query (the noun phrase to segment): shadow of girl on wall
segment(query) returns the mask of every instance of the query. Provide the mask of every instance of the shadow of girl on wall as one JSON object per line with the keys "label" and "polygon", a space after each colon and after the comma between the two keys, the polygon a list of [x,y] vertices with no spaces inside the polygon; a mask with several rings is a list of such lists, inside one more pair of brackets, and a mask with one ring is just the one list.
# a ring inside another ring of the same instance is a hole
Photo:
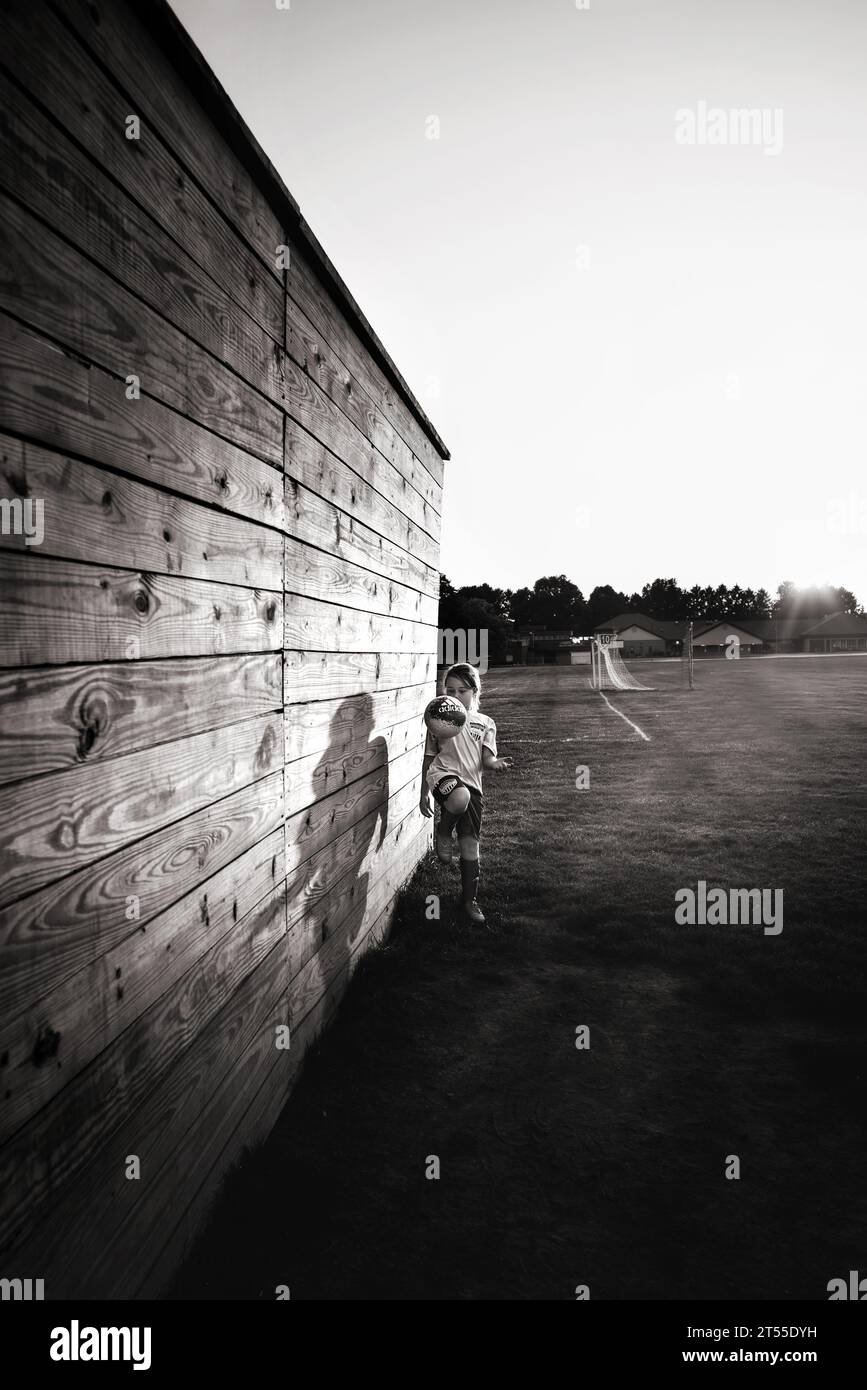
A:
{"label": "shadow of girl on wall", "polygon": [[[367,693],[343,701],[330,721],[328,746],[314,768],[309,784],[314,800],[309,810],[305,835],[320,845],[287,885],[287,916],[290,938],[294,937],[298,947],[292,951],[292,975],[305,973],[300,989],[289,987],[293,999],[292,1025],[295,1029],[327,990],[340,996],[348,980],[350,961],[355,943],[366,925],[370,884],[379,876],[371,871],[373,861],[382,849],[388,828],[389,775],[388,744],[382,735],[372,736],[374,724],[372,697]],[[302,838],[289,856],[303,859],[305,852]],[[334,830],[330,834],[326,822],[333,822]]]}

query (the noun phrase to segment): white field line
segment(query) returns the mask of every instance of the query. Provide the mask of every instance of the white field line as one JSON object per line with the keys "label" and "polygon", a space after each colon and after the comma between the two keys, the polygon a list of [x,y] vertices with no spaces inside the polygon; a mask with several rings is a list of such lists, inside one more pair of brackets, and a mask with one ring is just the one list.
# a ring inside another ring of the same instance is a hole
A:
{"label": "white field line", "polygon": [[620,710],[613,706],[602,691],[597,692],[609,708],[623,719],[646,741],[651,741],[648,735],[644,732]]}

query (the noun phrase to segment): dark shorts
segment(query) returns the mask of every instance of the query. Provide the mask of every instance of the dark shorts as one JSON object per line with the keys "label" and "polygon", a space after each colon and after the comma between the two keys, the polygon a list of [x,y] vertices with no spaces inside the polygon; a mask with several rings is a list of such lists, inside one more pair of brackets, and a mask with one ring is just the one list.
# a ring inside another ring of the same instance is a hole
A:
{"label": "dark shorts", "polygon": [[470,802],[465,812],[457,818],[456,825],[458,836],[471,836],[480,840],[483,805],[482,793],[454,774],[444,774],[432,790],[433,799],[442,807],[455,787],[464,786],[470,794]]}

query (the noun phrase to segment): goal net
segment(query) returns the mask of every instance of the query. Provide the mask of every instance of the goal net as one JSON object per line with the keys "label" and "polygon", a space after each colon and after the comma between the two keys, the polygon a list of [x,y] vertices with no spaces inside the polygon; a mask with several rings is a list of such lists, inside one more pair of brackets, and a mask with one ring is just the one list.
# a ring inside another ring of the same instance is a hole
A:
{"label": "goal net", "polygon": [[621,654],[622,642],[603,634],[599,638],[593,639],[591,650],[591,687],[598,690],[648,690],[653,689],[639,682],[626,667]]}

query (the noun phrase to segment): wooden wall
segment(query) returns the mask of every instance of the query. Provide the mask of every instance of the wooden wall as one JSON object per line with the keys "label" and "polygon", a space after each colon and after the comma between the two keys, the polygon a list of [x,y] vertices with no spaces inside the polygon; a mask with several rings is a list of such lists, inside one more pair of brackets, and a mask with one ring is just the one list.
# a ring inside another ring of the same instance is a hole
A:
{"label": "wooden wall", "polygon": [[[0,1275],[46,1278],[46,1297],[153,1297],[172,1275],[227,1168],[273,1126],[309,1042],[331,1015],[357,959],[388,928],[396,893],[430,843],[430,824],[418,812],[424,705],[435,691],[439,540],[444,450],[321,252],[286,191],[165,7],[112,0],[8,0],[0,74],[2,273],[0,277],[0,498],[44,501],[44,540],[36,546],[7,526],[0,543]],[[290,1024],[290,1049],[277,1048],[277,1024]],[[278,247],[289,247],[288,269],[278,269]]]}

